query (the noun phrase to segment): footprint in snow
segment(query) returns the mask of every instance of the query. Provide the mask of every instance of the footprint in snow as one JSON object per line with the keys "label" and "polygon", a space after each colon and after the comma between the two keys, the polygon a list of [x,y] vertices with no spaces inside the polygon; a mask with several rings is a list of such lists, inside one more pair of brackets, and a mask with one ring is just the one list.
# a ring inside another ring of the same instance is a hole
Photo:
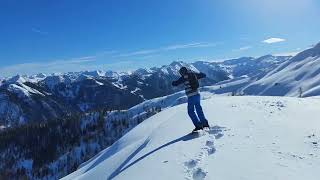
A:
{"label": "footprint in snow", "polygon": [[206,147],[208,155],[211,155],[215,153],[216,151],[215,147],[214,146],[214,141],[209,140],[207,141],[206,142]]}
{"label": "footprint in snow", "polygon": [[215,146],[214,145],[214,141],[209,140],[207,141],[206,142],[206,146],[211,147]]}
{"label": "footprint in snow", "polygon": [[185,162],[184,165],[186,168],[187,175],[186,179],[200,180],[204,180],[207,175],[207,173],[201,166],[203,160],[207,157],[215,153],[216,151],[215,144],[214,146],[214,141],[215,139],[219,139],[224,136],[223,131],[225,131],[230,130],[223,127],[217,126],[215,126],[205,130],[203,135],[207,135],[208,138],[205,143],[201,150],[196,157],[192,159]]}
{"label": "footprint in snow", "polygon": [[207,172],[205,172],[202,168],[198,167],[197,166],[199,161],[195,160],[191,159],[193,160],[190,160],[184,163],[187,169],[188,175],[189,173],[188,177],[185,178],[187,179],[200,180],[204,180],[207,174]]}
{"label": "footprint in snow", "polygon": [[216,151],[217,150],[213,147],[208,149],[207,148],[208,155],[211,155],[215,153]]}
{"label": "footprint in snow", "polygon": [[192,178],[195,180],[204,180],[207,174],[202,168],[198,168],[194,170],[193,171]]}
{"label": "footprint in snow", "polygon": [[223,135],[222,133],[221,133],[219,133],[215,135],[215,139],[219,139],[224,136]]}
{"label": "footprint in snow", "polygon": [[221,133],[224,131],[226,131],[226,129],[227,128],[218,126],[215,126],[211,127],[207,130],[206,131],[211,135],[223,134]]}
{"label": "footprint in snow", "polygon": [[198,163],[198,161],[193,159],[190,160],[184,163],[187,168],[190,169],[194,168]]}

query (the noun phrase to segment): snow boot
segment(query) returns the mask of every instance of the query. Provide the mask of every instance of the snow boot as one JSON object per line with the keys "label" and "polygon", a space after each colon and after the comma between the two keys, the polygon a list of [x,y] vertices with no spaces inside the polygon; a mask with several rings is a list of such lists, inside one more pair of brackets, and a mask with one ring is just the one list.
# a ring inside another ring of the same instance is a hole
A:
{"label": "snow boot", "polygon": [[192,132],[197,132],[195,131],[201,130],[204,128],[202,127],[195,127],[195,130],[194,128]]}
{"label": "snow boot", "polygon": [[206,122],[203,126],[203,128],[210,128],[209,124],[207,123]]}

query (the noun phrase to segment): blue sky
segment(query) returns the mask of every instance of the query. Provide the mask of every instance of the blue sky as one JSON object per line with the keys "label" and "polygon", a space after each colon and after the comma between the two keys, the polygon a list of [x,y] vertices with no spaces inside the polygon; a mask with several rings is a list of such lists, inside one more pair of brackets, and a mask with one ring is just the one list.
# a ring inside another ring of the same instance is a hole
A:
{"label": "blue sky", "polygon": [[212,61],[243,56],[259,56],[267,54],[285,54],[302,50],[320,41],[320,24],[318,20],[320,16],[320,2],[316,0],[223,0],[163,0],[159,1],[141,0],[107,0],[103,1],[61,0],[52,1],[46,0],[0,0],[0,77],[9,76],[17,74],[27,74],[91,70],[95,69],[124,71],[144,67],[158,66],[169,63],[175,60],[181,60],[189,62],[199,60],[208,60]]}

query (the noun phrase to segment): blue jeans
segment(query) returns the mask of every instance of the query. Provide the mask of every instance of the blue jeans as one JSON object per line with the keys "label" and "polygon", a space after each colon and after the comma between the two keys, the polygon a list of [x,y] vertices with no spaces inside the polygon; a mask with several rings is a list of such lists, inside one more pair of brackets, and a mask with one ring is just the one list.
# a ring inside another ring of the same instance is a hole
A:
{"label": "blue jeans", "polygon": [[[202,108],[200,104],[200,94],[196,95],[193,96],[189,97],[188,98],[188,113],[193,123],[196,127],[201,127],[208,124],[208,122],[204,115]],[[196,116],[195,109],[197,113],[197,115]]]}

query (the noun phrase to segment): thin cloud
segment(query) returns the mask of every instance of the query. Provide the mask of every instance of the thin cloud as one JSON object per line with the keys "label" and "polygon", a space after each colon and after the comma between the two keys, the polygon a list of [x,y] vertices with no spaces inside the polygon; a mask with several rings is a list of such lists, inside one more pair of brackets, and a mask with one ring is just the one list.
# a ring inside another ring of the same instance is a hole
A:
{"label": "thin cloud", "polygon": [[254,47],[250,46],[244,46],[242,47],[241,47],[237,49],[232,50],[233,52],[246,51]]}
{"label": "thin cloud", "polygon": [[162,50],[160,49],[151,49],[147,50],[141,50],[125,54],[121,54],[114,57],[128,57],[140,55],[146,55],[159,52]]}
{"label": "thin cloud", "polygon": [[25,75],[29,75],[41,73],[55,73],[75,71],[89,70],[100,69],[96,62],[98,60],[107,57],[112,57],[110,56],[117,53],[117,51],[113,50],[106,50],[94,54],[89,56],[78,57],[65,59],[55,60],[53,60],[46,62],[24,63],[12,65],[8,66],[0,67],[0,78],[13,76],[17,74]]}
{"label": "thin cloud", "polygon": [[252,48],[252,46],[247,46],[239,48],[240,51],[244,51]]}
{"label": "thin cloud", "polygon": [[31,28],[31,30],[32,32],[44,35],[47,35],[49,33],[36,28]]}
{"label": "thin cloud", "polygon": [[282,42],[286,41],[286,39],[278,38],[271,38],[261,41],[264,43],[270,44]]}
{"label": "thin cloud", "polygon": [[79,63],[92,62],[96,61],[97,56],[86,56],[84,57],[74,58],[70,60],[66,61],[69,63]]}
{"label": "thin cloud", "polygon": [[209,43],[197,42],[197,43],[179,44],[171,45],[164,47],[162,47],[154,49],[144,49],[140,50],[125,54],[121,54],[113,57],[128,57],[142,55],[146,55],[158,53],[166,51],[170,51],[182,49],[193,48],[199,48],[212,47],[218,45],[215,43]]}
{"label": "thin cloud", "polygon": [[188,44],[184,44],[176,45],[172,45],[164,48],[162,49],[169,50],[185,49],[188,48],[194,48],[209,47],[216,46],[216,44],[212,43],[192,43]]}
{"label": "thin cloud", "polygon": [[1,76],[3,77],[7,77],[12,76],[17,74],[28,75],[37,74],[42,72],[43,73],[65,72],[72,70],[75,71],[85,70],[86,66],[91,63],[96,61],[95,56],[84,56],[86,57],[81,57],[68,59],[64,60],[58,60],[42,63],[27,63],[19,64],[3,67],[0,68]]}

